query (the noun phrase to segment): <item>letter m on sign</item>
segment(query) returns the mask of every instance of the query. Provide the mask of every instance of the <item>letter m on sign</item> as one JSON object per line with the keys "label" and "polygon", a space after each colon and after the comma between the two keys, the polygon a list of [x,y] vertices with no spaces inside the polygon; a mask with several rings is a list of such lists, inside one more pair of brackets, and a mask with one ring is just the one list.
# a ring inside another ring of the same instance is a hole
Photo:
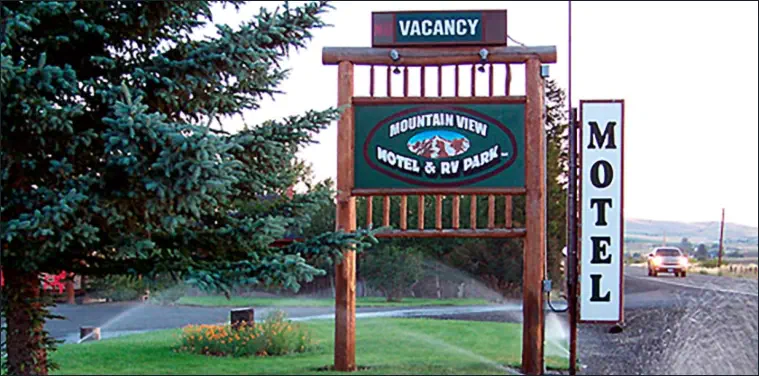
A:
{"label": "letter m on sign", "polygon": [[617,123],[616,121],[608,121],[602,131],[597,121],[589,121],[590,135],[590,141],[587,149],[605,148],[608,149],[616,149],[615,139],[614,134]]}

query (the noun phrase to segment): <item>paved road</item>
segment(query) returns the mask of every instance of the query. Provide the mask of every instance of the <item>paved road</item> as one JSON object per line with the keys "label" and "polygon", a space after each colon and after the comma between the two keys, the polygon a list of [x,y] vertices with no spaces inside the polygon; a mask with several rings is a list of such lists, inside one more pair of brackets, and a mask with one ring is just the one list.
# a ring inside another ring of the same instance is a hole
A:
{"label": "paved road", "polygon": [[[60,305],[52,309],[55,314],[65,317],[65,319],[48,321],[45,326],[52,336],[69,343],[78,341],[80,326],[95,326],[101,328],[101,339],[109,338],[127,334],[131,334],[163,329],[179,328],[191,324],[217,324],[229,321],[230,308],[175,306],[166,306],[129,302],[80,305]],[[491,306],[445,307],[429,307],[357,308],[357,318],[380,317],[419,317],[461,313],[461,312],[520,311],[520,306],[512,304]],[[334,307],[297,307],[269,308],[265,307],[257,309],[255,315],[257,320],[262,319],[270,312],[276,309],[281,309],[294,321],[328,319],[334,319]]]}

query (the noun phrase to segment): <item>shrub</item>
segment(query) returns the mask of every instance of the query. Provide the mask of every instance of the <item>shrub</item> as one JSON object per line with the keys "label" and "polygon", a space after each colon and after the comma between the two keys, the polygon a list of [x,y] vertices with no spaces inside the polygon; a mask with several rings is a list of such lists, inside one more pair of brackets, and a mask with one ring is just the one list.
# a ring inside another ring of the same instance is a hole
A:
{"label": "shrub", "polygon": [[414,248],[403,248],[396,246],[383,246],[367,252],[359,265],[360,271],[362,275],[372,287],[382,291],[388,301],[401,301],[404,293],[409,288],[421,277],[423,272],[422,257],[419,251]]}
{"label": "shrub", "polygon": [[[718,263],[718,259],[709,259],[711,260],[700,261],[699,265],[704,268],[716,268]],[[723,266],[727,266],[728,264],[723,260],[722,264]]]}
{"label": "shrub", "polygon": [[235,328],[230,325],[191,325],[182,329],[180,344],[174,351],[216,356],[231,356],[235,357],[252,356],[272,356],[311,351],[316,345],[307,329],[298,324],[287,320],[283,312],[279,311],[271,314],[261,323],[248,324],[244,323]]}
{"label": "shrub", "polygon": [[150,293],[151,301],[159,303],[171,303],[177,301],[186,291],[185,285],[180,281],[175,281],[170,275],[163,275],[151,278],[146,276],[141,278],[131,275],[109,275],[101,277],[92,277],[87,279],[87,291],[90,296],[94,298],[102,298],[111,301],[131,301],[136,300],[144,295],[149,291]]}
{"label": "shrub", "polygon": [[179,284],[175,286],[157,290],[156,292],[151,291],[150,296],[150,301],[154,303],[161,304],[170,304],[175,303],[181,298],[186,295],[187,287],[183,284]]}
{"label": "shrub", "polygon": [[86,287],[88,295],[93,298],[100,298],[112,301],[130,301],[135,300],[145,294],[147,287],[144,281],[130,275],[107,275],[109,276],[88,278]]}

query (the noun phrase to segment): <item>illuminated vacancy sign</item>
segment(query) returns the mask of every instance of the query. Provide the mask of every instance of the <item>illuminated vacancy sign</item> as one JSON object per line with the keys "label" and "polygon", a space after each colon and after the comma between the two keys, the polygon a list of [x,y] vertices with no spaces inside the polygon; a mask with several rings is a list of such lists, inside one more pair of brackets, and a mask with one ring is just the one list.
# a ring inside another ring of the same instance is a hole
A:
{"label": "illuminated vacancy sign", "polygon": [[486,46],[506,46],[506,10],[475,10],[471,11],[414,11],[392,12],[372,12],[372,47],[445,46],[463,46],[467,45]]}
{"label": "illuminated vacancy sign", "polygon": [[624,102],[620,100],[600,100],[596,101],[580,101],[581,119],[581,211],[582,225],[581,229],[580,280],[580,320],[584,322],[620,322],[623,318],[623,139]]}

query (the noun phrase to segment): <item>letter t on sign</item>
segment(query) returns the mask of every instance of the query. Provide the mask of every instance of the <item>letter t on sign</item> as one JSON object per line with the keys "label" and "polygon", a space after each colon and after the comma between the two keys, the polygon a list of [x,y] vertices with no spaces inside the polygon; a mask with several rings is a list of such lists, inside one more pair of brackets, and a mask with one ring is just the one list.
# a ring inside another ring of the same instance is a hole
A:
{"label": "letter t on sign", "polygon": [[580,250],[580,304],[579,321],[584,322],[600,322],[615,323],[623,321],[623,197],[624,103],[620,100],[580,101],[581,121],[581,190],[580,202],[582,235]]}

